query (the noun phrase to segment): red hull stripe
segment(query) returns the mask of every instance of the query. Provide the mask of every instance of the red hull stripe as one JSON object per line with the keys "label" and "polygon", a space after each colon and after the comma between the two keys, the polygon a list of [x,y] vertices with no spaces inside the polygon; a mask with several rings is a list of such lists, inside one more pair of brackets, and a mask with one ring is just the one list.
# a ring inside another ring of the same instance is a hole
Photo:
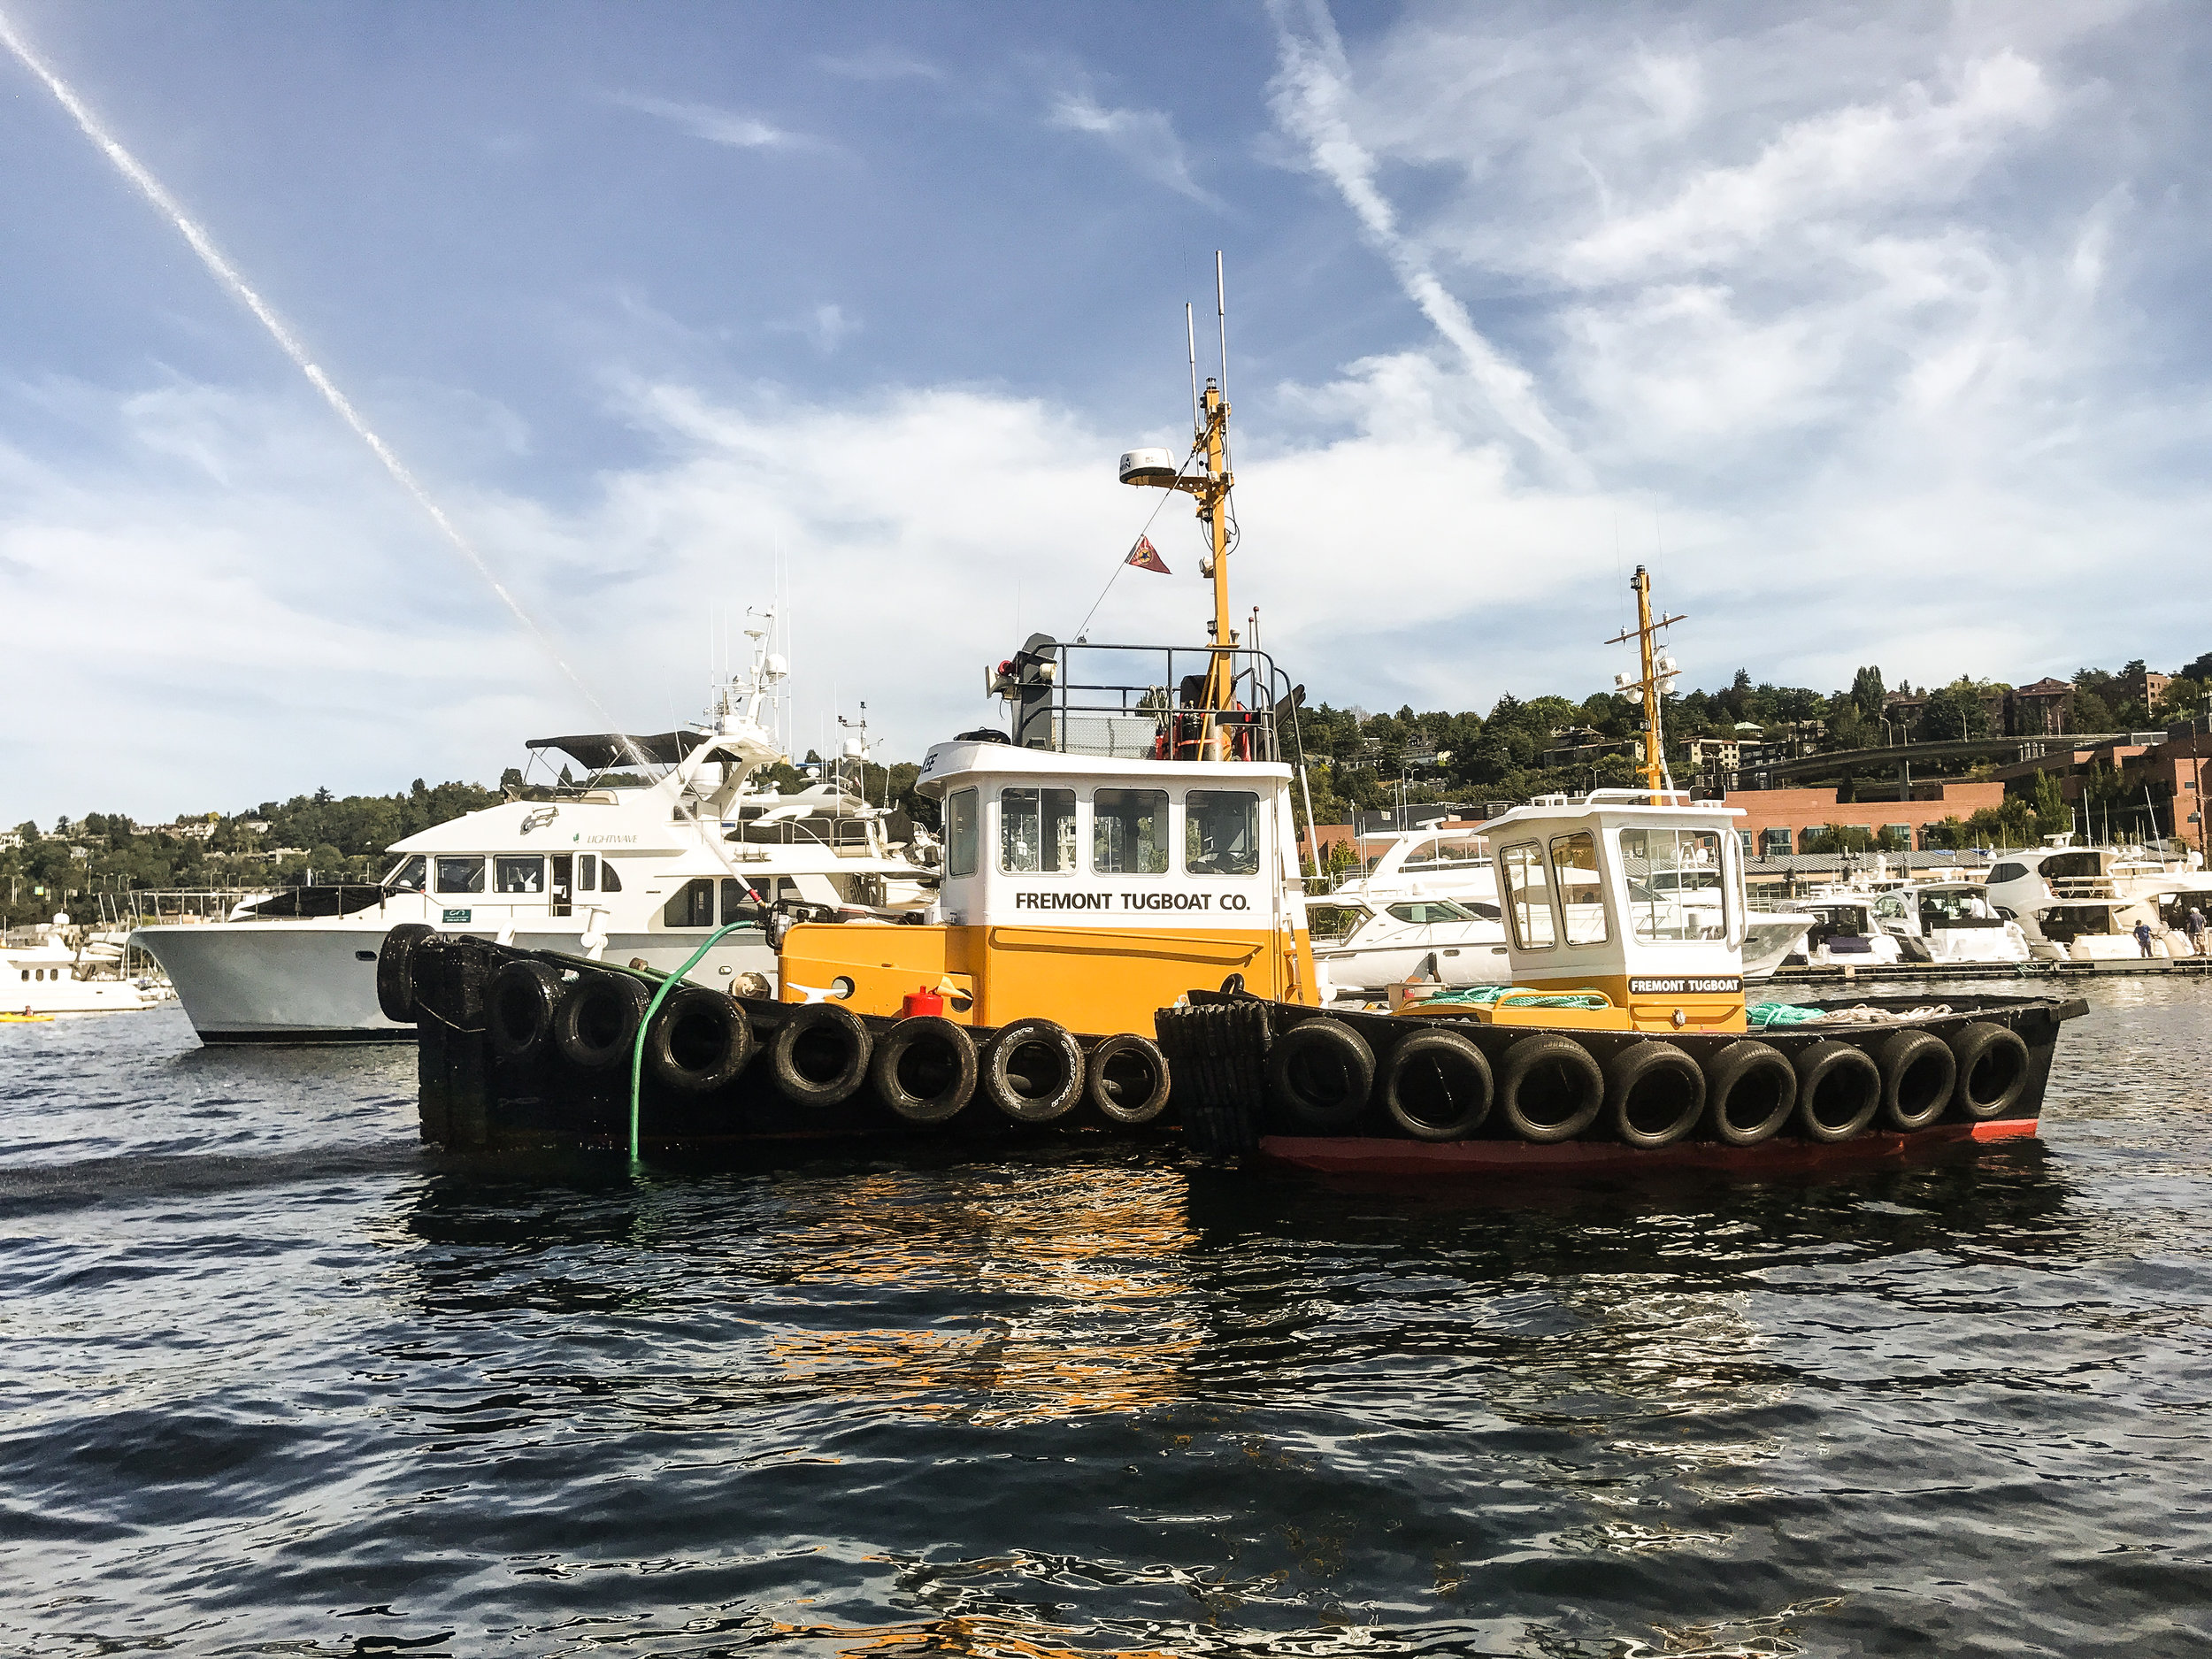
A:
{"label": "red hull stripe", "polygon": [[1877,1133],[1835,1144],[1778,1138],[1751,1148],[1733,1148],[1712,1141],[1683,1141],[1658,1149],[1640,1149],[1618,1143],[1573,1141],[1547,1146],[1504,1140],[1435,1143],[1375,1138],[1268,1136],[1261,1139],[1260,1153],[1277,1162],[1328,1172],[1423,1175],[1551,1172],[1563,1174],[1663,1168],[1751,1172],[1786,1171],[1854,1164],[1901,1163],[1940,1148],[2036,1135],[2035,1119],[2006,1119],[1971,1124],[1944,1125],[1911,1133]]}

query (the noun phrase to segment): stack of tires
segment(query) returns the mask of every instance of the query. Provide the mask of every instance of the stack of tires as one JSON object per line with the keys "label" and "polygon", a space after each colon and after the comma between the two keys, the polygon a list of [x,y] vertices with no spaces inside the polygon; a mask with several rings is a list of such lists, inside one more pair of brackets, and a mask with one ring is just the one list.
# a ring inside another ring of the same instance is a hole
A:
{"label": "stack of tires", "polygon": [[1970,1021],[1946,1036],[1923,1028],[1870,1033],[1866,1044],[1820,1038],[1787,1052],[1755,1036],[1687,1046],[1657,1038],[1598,1039],[1539,1031],[1492,1041],[1495,1059],[1465,1033],[1422,1021],[1388,1043],[1381,1056],[1349,1022],[1321,1017],[1300,1021],[1275,1036],[1265,1065],[1269,1129],[1277,1133],[1326,1137],[1392,1133],[1437,1143],[1483,1136],[1543,1144],[1597,1138],[1653,1149],[1695,1136],[1736,1147],[1754,1147],[1781,1134],[1828,1144],[1877,1132],[1910,1133],[1945,1120],[1973,1122],[2004,1117],[2016,1106],[2032,1081],[2029,1048],[2016,1031],[1990,1021]]}

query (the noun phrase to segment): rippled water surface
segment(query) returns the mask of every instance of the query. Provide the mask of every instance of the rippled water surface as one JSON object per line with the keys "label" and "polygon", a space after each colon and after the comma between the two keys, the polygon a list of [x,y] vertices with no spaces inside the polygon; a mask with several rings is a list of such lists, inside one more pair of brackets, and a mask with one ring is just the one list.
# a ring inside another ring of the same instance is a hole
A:
{"label": "rippled water surface", "polygon": [[618,1163],[470,1167],[414,1144],[411,1051],[204,1051],[177,1010],[0,1029],[0,1653],[1202,1653],[2202,1655],[2212,1632],[2212,1352],[2207,1343],[2212,987],[2130,981],[2102,987],[2065,1035],[2042,1141],[1948,1166],[1830,1181],[1444,1191],[1207,1174],[1163,1152],[1067,1148],[979,1160],[789,1156],[772,1166],[632,1174]]}

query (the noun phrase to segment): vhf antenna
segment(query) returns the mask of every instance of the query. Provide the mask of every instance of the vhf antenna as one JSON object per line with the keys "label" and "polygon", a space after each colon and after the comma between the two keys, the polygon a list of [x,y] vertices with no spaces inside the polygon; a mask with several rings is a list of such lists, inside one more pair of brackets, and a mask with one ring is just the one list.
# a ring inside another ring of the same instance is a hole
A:
{"label": "vhf antenna", "polygon": [[1194,321],[1194,306],[1187,301],[1186,304],[1187,342],[1194,430],[1199,430],[1202,425],[1195,366]]}
{"label": "vhf antenna", "polygon": [[1217,315],[1219,323],[1222,399],[1225,403],[1228,401],[1229,393],[1226,351],[1225,294],[1222,251],[1217,250],[1216,257]]}

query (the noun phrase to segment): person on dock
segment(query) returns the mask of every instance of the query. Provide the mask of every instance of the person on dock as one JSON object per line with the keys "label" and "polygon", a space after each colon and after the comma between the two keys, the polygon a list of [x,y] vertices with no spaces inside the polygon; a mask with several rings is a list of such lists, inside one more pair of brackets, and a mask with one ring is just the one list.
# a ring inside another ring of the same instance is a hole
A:
{"label": "person on dock", "polygon": [[2208,920],[2200,907],[2193,905],[2187,914],[2185,924],[2185,931],[2190,941],[2193,955],[2200,956],[2204,955],[2203,940]]}
{"label": "person on dock", "polygon": [[2139,921],[2133,931],[2142,956],[2147,958],[2151,957],[2153,954],[2152,943],[2153,938],[2152,930],[2147,921]]}

